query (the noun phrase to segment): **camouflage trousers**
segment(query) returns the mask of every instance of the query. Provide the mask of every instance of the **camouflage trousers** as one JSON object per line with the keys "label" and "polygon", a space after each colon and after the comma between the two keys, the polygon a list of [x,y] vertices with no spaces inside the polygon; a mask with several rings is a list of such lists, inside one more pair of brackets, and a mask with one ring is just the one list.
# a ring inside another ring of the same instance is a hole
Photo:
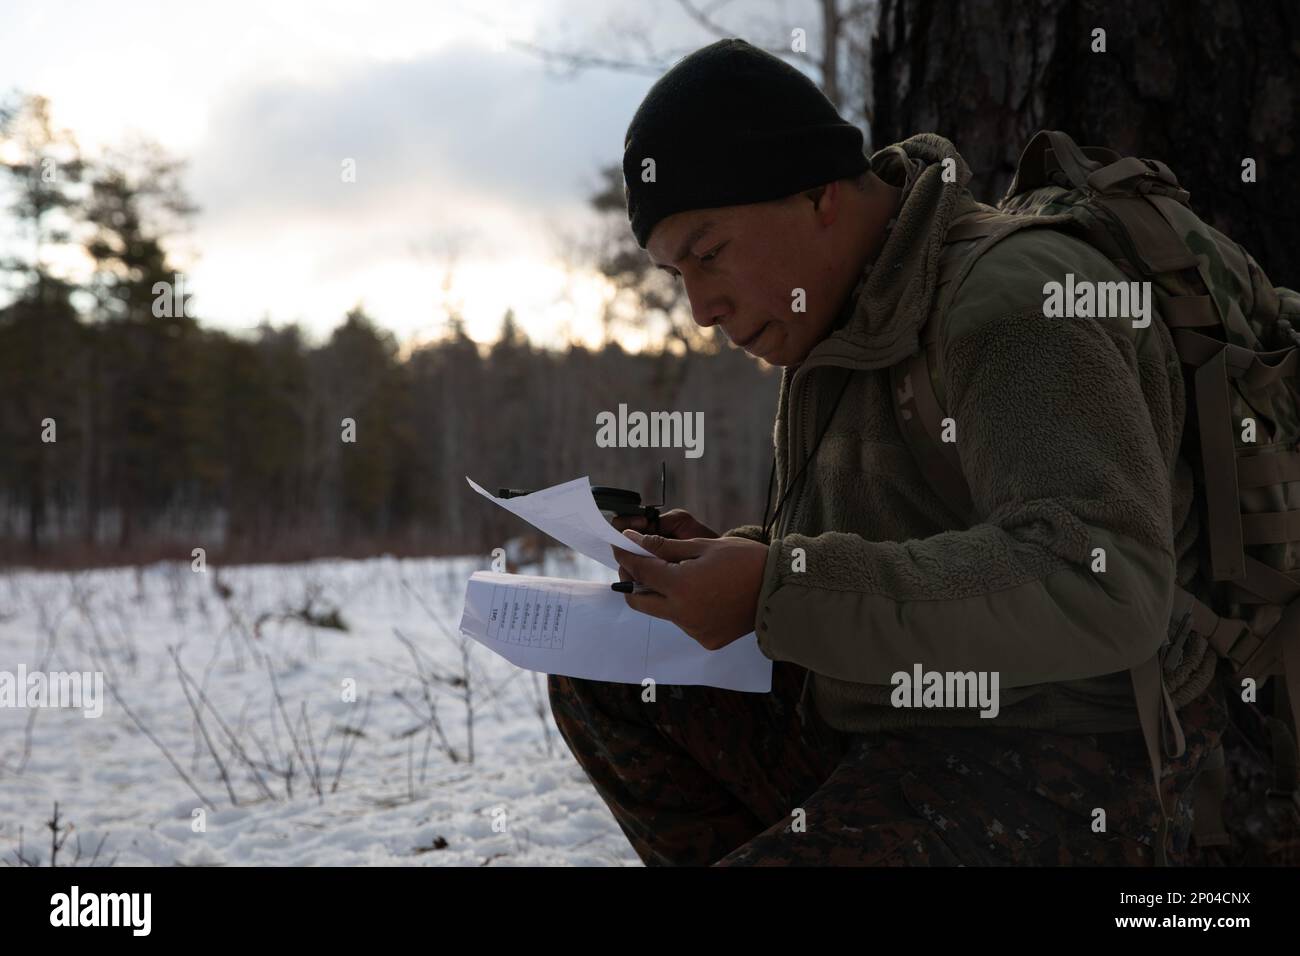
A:
{"label": "camouflage trousers", "polygon": [[[752,694],[699,686],[659,686],[654,703],[643,702],[641,686],[548,676],[551,709],[562,736],[646,865],[1151,865],[1159,810],[1141,733],[1070,735],[1008,728],[911,730],[870,735],[840,733],[823,723],[812,704],[797,708],[806,672],[793,664],[775,662],[771,693]],[[1177,796],[1167,848],[1171,865],[1191,863],[1191,785],[1207,752],[1217,745],[1224,722],[1223,702],[1209,693],[1179,712],[1188,744],[1182,758],[1165,760],[1166,783]],[[1098,808],[1105,811],[1104,833],[1096,825]]]}

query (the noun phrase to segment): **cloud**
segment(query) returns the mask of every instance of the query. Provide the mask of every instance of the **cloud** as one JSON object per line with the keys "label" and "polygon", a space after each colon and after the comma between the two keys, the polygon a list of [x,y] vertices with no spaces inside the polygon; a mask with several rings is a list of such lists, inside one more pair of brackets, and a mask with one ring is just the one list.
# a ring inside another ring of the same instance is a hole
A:
{"label": "cloud", "polygon": [[[208,135],[191,161],[190,183],[208,221],[390,214],[419,217],[433,228],[465,222],[466,211],[477,205],[512,206],[524,214],[547,215],[581,206],[600,166],[619,161],[624,129],[650,80],[595,71],[567,80],[548,76],[538,61],[514,51],[494,52],[462,46],[406,62],[363,64],[311,83],[283,80],[264,85],[246,84],[212,107]],[[356,183],[342,183],[340,173],[344,158],[356,160]]]}
{"label": "cloud", "polygon": [[[553,255],[551,225],[569,226],[586,214],[586,201],[601,166],[618,161],[625,127],[650,79],[592,70],[569,79],[549,76],[541,63],[525,54],[457,47],[399,62],[359,64],[309,81],[284,77],[258,82],[251,77],[209,107],[206,137],[190,159],[187,181],[202,211],[196,230],[205,252],[196,270],[209,314],[240,325],[251,302],[279,317],[300,316],[317,329],[333,326],[346,306],[363,297],[383,321],[405,334],[436,315],[437,281],[451,252],[460,258],[456,285],[463,286],[467,316],[490,311],[495,322],[508,299],[521,306],[537,297],[538,268]],[[496,278],[471,274],[469,265],[500,262]],[[342,182],[340,174],[345,157],[356,162],[356,182]]]}

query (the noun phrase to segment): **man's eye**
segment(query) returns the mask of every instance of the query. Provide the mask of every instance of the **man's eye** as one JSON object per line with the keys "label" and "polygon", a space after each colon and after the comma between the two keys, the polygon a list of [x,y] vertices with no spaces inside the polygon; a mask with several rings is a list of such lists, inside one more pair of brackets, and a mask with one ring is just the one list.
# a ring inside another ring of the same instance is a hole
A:
{"label": "man's eye", "polygon": [[725,244],[725,242],[715,247],[714,249],[707,253],[699,256],[700,261],[710,261],[716,257]]}

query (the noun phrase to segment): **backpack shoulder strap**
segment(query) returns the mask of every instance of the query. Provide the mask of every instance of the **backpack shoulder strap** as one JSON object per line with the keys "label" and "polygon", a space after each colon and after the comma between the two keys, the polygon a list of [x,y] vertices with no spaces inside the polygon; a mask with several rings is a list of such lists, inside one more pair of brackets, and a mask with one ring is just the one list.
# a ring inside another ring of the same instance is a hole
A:
{"label": "backpack shoulder strap", "polygon": [[929,359],[936,346],[932,339],[924,342],[918,352],[891,367],[890,372],[894,411],[897,423],[924,477],[963,524],[968,524],[974,511],[969,489],[964,477],[955,443],[941,440],[944,414],[937,399],[931,374],[935,364]]}
{"label": "backpack shoulder strap", "polygon": [[[1077,232],[1080,224],[1073,214],[1027,215],[1005,212],[982,203],[978,203],[950,224],[939,261],[935,303],[918,352],[891,369],[895,414],[901,431],[931,484],[964,522],[970,522],[972,504],[955,443],[941,441],[944,410],[942,355],[939,337],[957,291],[980,258],[1003,239],[1025,228],[1059,228]],[[1172,172],[1163,163],[1121,157],[1110,149],[1080,148],[1067,133],[1043,129],[1025,146],[1006,198],[1051,184],[1054,176],[1076,189],[1086,186],[1098,194],[1108,213],[1125,226],[1138,248],[1124,250],[1133,261],[1130,265],[1150,273],[1196,266],[1197,259],[1152,203],[1167,196],[1178,202],[1187,199]],[[1168,323],[1186,332],[1217,323],[1210,296],[1186,296],[1167,303]],[[1099,223],[1090,228],[1104,230]]]}
{"label": "backpack shoulder strap", "polygon": [[921,346],[917,352],[890,368],[894,413],[900,431],[926,479],[964,525],[973,519],[973,502],[963,474],[956,442],[942,440],[945,420],[940,332],[954,295],[980,257],[1002,239],[1025,228],[1061,226],[1074,221],[1070,215],[1028,216],[1005,213],[979,203],[974,210],[956,218],[950,225],[939,260],[934,309],[921,332]]}

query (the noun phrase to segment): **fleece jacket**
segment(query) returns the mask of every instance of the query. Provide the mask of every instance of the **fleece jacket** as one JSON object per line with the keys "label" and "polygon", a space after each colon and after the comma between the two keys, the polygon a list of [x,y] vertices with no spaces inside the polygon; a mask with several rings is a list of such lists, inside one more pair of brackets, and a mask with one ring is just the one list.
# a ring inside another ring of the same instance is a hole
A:
{"label": "fleece jacket", "polygon": [[[922,326],[934,316],[938,265],[949,223],[979,207],[966,188],[971,170],[947,139],[922,133],[872,155],[875,174],[903,190],[902,205],[881,253],[862,276],[828,336],[798,365],[783,369],[774,432],[778,501],[829,419],[822,442],[766,540],[769,550],[754,624],[760,648],[772,660],[795,662],[810,671],[804,695],[832,727],[853,733],[924,726],[1032,727],[1076,734],[1138,728],[1130,668],[1150,658],[1166,639],[1175,584],[1192,576],[1197,525],[1191,471],[1178,452],[1185,416],[1184,386],[1173,340],[1158,316],[1141,329],[1126,318],[1049,318],[1044,316],[1044,284],[1053,281],[1129,281],[1109,260],[1085,243],[1054,229],[1028,229],[1003,240],[981,257],[958,288],[939,328],[940,398],[955,424],[958,453],[976,512],[970,524],[952,511],[923,477],[895,421],[888,368],[919,349]],[[920,665],[925,672],[998,672],[1000,708],[996,718],[979,717],[979,709],[893,707],[894,676]],[[1190,642],[1169,689],[1178,708],[1204,691],[1214,674],[1215,657],[1200,637]],[[760,527],[749,524],[726,533],[764,541]]]}

